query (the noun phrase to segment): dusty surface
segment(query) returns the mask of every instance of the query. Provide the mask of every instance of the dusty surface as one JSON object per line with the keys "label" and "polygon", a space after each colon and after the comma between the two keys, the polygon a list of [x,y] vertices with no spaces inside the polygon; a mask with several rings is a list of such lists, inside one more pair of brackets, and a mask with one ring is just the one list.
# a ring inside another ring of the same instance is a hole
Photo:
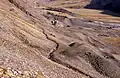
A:
{"label": "dusty surface", "polygon": [[[88,4],[89,0],[83,1],[84,5],[75,3],[81,3],[82,0],[76,0],[72,2],[72,0],[64,0],[60,2],[57,0],[0,0],[0,77],[7,78],[63,78],[120,78],[120,30],[119,17],[114,21],[119,23],[113,23],[108,21],[104,23],[104,20],[98,21],[95,17],[94,20],[81,18],[77,12],[72,10],[74,7],[76,10],[75,4],[78,6],[77,9]],[[71,4],[75,7],[69,5]],[[63,6],[59,6],[63,4]]]}

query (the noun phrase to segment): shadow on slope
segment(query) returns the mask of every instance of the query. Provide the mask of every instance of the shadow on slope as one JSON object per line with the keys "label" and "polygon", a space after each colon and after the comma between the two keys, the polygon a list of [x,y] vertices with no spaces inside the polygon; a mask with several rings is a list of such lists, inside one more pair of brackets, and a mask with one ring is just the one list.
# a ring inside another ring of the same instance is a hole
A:
{"label": "shadow on slope", "polygon": [[100,13],[102,14],[105,14],[114,16],[119,17],[120,17],[120,9],[119,11],[120,5],[119,6],[120,0],[93,0],[90,2],[91,3],[86,6],[85,7],[85,8],[92,9],[97,9],[102,10],[104,11]]}

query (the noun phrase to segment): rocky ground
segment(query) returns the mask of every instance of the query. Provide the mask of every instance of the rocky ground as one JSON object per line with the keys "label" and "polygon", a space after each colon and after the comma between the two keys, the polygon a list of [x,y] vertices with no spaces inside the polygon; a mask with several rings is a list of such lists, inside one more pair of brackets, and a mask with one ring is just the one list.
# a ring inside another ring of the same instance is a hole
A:
{"label": "rocky ground", "polygon": [[[80,9],[87,5],[91,0],[73,0],[75,1],[69,0],[15,0],[0,0],[0,78],[120,78],[120,26],[120,22],[119,24],[120,19],[115,19],[117,22],[102,21],[104,20],[99,21],[95,19],[88,19],[80,17],[78,13],[71,11],[74,9]],[[101,17],[105,19],[107,18]]]}

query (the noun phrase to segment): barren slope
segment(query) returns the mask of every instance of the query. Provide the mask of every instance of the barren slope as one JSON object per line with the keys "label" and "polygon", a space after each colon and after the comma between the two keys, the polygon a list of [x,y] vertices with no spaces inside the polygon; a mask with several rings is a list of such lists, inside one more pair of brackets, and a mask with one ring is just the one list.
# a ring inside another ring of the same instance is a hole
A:
{"label": "barren slope", "polygon": [[[103,22],[95,21],[99,19],[94,18],[91,21],[89,17],[85,19],[79,14],[78,10],[72,8],[68,5],[78,5],[78,1],[79,2],[83,0],[76,0],[72,2],[72,0],[62,0],[64,1],[56,0],[1,0],[0,3],[0,76],[5,78],[10,77],[18,78],[16,77],[25,78],[80,78],[120,78],[120,44],[119,46],[120,40],[120,29],[119,31],[120,24],[118,23]],[[115,19],[115,22],[119,22],[119,18],[110,16],[111,20]],[[85,4],[79,6],[85,6],[89,0],[86,0]],[[64,3],[63,7],[61,5]],[[105,20],[100,20],[103,21]]]}

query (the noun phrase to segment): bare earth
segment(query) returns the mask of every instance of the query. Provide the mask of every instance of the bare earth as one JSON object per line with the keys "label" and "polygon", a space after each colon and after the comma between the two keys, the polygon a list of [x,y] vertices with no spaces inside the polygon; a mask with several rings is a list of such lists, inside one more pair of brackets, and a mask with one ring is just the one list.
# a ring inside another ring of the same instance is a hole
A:
{"label": "bare earth", "polygon": [[86,5],[91,1],[89,0],[33,0],[0,0],[0,78],[120,78],[120,23],[120,18],[104,14],[100,14],[101,11],[85,9],[82,7]]}

